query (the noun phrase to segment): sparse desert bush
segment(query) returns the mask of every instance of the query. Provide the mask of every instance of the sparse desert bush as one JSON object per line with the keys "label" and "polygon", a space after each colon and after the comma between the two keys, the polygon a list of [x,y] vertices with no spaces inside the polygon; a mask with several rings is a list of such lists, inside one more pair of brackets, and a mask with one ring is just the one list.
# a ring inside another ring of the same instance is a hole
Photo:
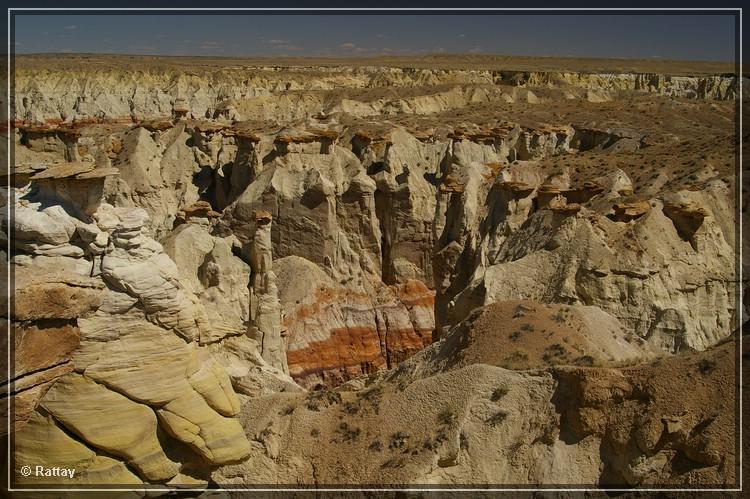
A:
{"label": "sparse desert bush", "polygon": [[461,430],[459,437],[459,445],[460,449],[464,450],[468,450],[469,448],[469,440],[468,436],[465,431]]}
{"label": "sparse desert bush", "polygon": [[564,346],[559,343],[555,343],[545,348],[545,352],[543,355],[543,360],[548,363],[551,363],[555,361],[562,361],[567,357],[568,353]]}
{"label": "sparse desert bush", "polygon": [[457,418],[455,414],[449,409],[445,409],[438,415],[438,422],[442,425],[448,426],[454,423]]}
{"label": "sparse desert bush", "polygon": [[345,413],[351,415],[355,415],[359,413],[360,407],[358,404],[351,402],[345,402],[342,409]]}
{"label": "sparse desert bush", "polygon": [[424,440],[423,444],[423,448],[426,450],[436,450],[439,446],[435,440],[431,438],[428,438]]}
{"label": "sparse desert bush", "polygon": [[515,365],[519,364],[523,364],[527,362],[529,358],[527,353],[519,350],[515,350],[500,363],[501,367],[509,369],[513,369]]}
{"label": "sparse desert bush", "polygon": [[594,365],[594,359],[592,356],[588,355],[582,355],[584,356],[577,357],[574,361],[575,364],[579,366],[585,366],[590,367]]}
{"label": "sparse desert bush", "polygon": [[520,304],[515,307],[513,315],[513,318],[518,318],[523,317],[528,310],[529,310],[528,307],[527,307],[522,304]]}
{"label": "sparse desert bush", "polygon": [[314,391],[308,392],[306,399],[306,407],[312,411],[319,411],[323,408],[333,405],[341,403],[342,399],[340,393],[326,390],[320,390],[318,391]]}
{"label": "sparse desert bush", "polygon": [[335,433],[339,435],[344,442],[349,442],[357,440],[359,437],[361,432],[361,428],[353,427],[346,422],[341,422],[335,431]]}
{"label": "sparse desert bush", "polygon": [[435,450],[439,448],[442,444],[446,442],[448,438],[448,434],[445,428],[440,429],[434,437],[430,437],[424,440],[423,444],[423,448],[427,450]]}
{"label": "sparse desert bush", "polygon": [[559,324],[564,324],[566,323],[566,319],[564,314],[561,309],[556,312],[556,313],[551,316],[552,320]]}
{"label": "sparse desert bush", "polygon": [[698,364],[698,371],[702,374],[707,374],[713,371],[716,367],[716,362],[710,359],[701,359]]}
{"label": "sparse desert bush", "polygon": [[509,446],[509,448],[510,454],[513,455],[519,452],[519,451],[525,444],[525,443],[521,441],[517,441],[513,443]]}
{"label": "sparse desert bush", "polygon": [[379,401],[382,396],[383,390],[382,386],[378,385],[369,389],[358,392],[357,395],[365,400],[372,402],[375,401]]}
{"label": "sparse desert bush", "polygon": [[498,387],[493,390],[493,391],[490,397],[490,401],[496,402],[503,398],[508,392],[507,388],[503,387]]}
{"label": "sparse desert bush", "polygon": [[497,426],[503,422],[508,416],[508,411],[500,410],[486,420],[484,421],[488,424],[492,426]]}
{"label": "sparse desert bush", "polygon": [[408,434],[403,433],[399,431],[391,435],[389,446],[389,449],[394,450],[400,450],[404,449],[409,438],[410,438]]}
{"label": "sparse desert bush", "polygon": [[285,416],[289,416],[290,415],[294,412],[295,408],[294,406],[287,406],[279,411],[279,415]]}

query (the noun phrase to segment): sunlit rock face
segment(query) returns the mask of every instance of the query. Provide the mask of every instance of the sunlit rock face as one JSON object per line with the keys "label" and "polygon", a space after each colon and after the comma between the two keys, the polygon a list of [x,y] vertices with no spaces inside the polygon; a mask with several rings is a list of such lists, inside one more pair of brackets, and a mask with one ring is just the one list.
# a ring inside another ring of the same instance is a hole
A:
{"label": "sunlit rock face", "polygon": [[507,72],[498,60],[481,69],[437,56],[409,69],[380,65],[226,67],[208,60],[188,71],[176,62],[132,61],[142,78],[104,58],[96,71],[32,58],[20,62],[12,133],[15,157],[2,202],[13,209],[1,228],[15,285],[8,342],[17,354],[4,394],[13,398],[16,463],[76,467],[75,483],[186,486],[261,484],[495,484],[684,485],[734,482],[734,339],[741,325],[736,249],[735,100],[743,80],[695,67],[692,76],[588,67]]}

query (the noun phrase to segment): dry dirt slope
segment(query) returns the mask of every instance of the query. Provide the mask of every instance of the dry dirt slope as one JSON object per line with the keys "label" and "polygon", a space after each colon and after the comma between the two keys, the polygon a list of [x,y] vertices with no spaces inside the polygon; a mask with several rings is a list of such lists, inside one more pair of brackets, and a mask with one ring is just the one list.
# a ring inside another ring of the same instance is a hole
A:
{"label": "dry dirt slope", "polygon": [[249,478],[255,483],[424,485],[429,484],[586,484],[597,486],[663,485],[704,487],[733,484],[736,478],[735,400],[735,342],[731,340],[700,354],[685,354],[630,367],[562,367],[516,371],[497,367],[498,357],[491,351],[460,362],[461,351],[446,347],[451,337],[423,351],[386,376],[359,384],[305,394],[277,394],[246,401],[241,418],[255,423],[248,433],[254,451],[248,462],[223,468],[212,476],[220,484],[241,483]]}

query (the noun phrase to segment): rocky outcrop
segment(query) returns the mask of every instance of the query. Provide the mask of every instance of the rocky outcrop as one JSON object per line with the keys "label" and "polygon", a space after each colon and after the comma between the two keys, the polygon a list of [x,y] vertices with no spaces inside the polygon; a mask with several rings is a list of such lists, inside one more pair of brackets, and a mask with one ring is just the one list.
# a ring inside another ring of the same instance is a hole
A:
{"label": "rocky outcrop", "polygon": [[17,432],[23,427],[31,415],[35,406],[57,379],[74,370],[71,355],[79,345],[80,335],[77,320],[94,312],[101,305],[103,286],[101,281],[70,272],[38,273],[28,267],[13,268],[15,291],[11,312],[10,337],[2,343],[7,348],[12,348],[14,362],[2,375],[3,385],[2,395],[11,397],[14,405],[14,428]]}
{"label": "rocky outcrop", "polygon": [[[647,73],[534,71],[349,67],[229,67],[207,59],[188,73],[177,58],[134,79],[117,69],[19,73],[15,105],[24,114],[13,130],[16,163],[10,172],[12,219],[3,221],[0,242],[10,238],[10,261],[17,285],[9,341],[18,355],[2,395],[13,397],[18,461],[77,467],[76,483],[106,482],[180,487],[241,484],[460,484],[714,485],[734,482],[732,335],[741,326],[736,261],[733,104],[740,82],[731,76],[666,77]],[[114,415],[101,418],[102,402]]]}
{"label": "rocky outcrop", "polygon": [[[89,216],[68,201],[74,198],[63,184],[56,187],[64,192],[59,198],[32,183],[32,189],[18,192],[16,211],[24,215],[10,220],[11,233],[17,235],[12,263],[17,285],[12,316],[16,357],[15,374],[9,388],[15,399],[17,460],[38,464],[79,466],[79,483],[107,483],[180,482],[182,473],[205,475],[210,467],[244,459],[250,447],[236,418],[240,405],[225,369],[200,345],[220,334],[213,331],[203,303],[181,280],[176,266],[159,244],[145,234],[146,211],[135,208],[115,208],[99,199]],[[54,252],[31,241],[45,241],[49,247],[77,249]],[[102,418],[101,406],[107,406],[108,416]],[[60,447],[48,449],[49,441]]]}
{"label": "rocky outcrop", "polygon": [[[308,108],[305,115],[320,111],[322,101],[313,91],[324,92],[334,89],[385,88],[393,87],[410,88],[440,85],[489,85],[492,92],[507,86],[558,87],[587,91],[589,95],[614,95],[623,91],[649,92],[692,99],[731,99],[738,95],[739,79],[730,75],[677,76],[652,73],[616,73],[541,71],[434,69],[358,66],[319,67],[315,69],[315,78],[309,78],[304,67],[264,67],[260,65],[250,69],[190,67],[190,71],[173,67],[156,73],[145,68],[133,79],[132,73],[114,65],[93,74],[76,70],[51,72],[33,68],[35,60],[20,58],[17,70],[17,85],[14,114],[20,121],[49,122],[92,121],[106,119],[134,121],[146,117],[187,117],[236,119],[250,115],[271,119],[275,108],[283,103],[285,111],[276,115],[279,119],[290,120],[302,118],[294,110]],[[378,103],[376,114],[413,112],[432,99],[415,97]],[[353,107],[373,106],[350,99],[342,99],[336,108],[350,112]],[[449,103],[455,92],[450,90],[438,99]],[[473,91],[468,98],[475,103],[482,100]],[[601,97],[590,102],[604,101]]]}
{"label": "rocky outcrop", "polygon": [[[430,243],[429,225],[434,213],[434,189],[416,172],[413,178],[416,183],[413,191],[407,189],[398,195],[405,205],[393,207],[384,193],[382,198],[375,197],[379,181],[368,177],[366,168],[352,152],[334,144],[324,145],[325,134],[286,133],[282,149],[272,155],[255,181],[224,213],[225,222],[239,239],[253,248],[257,209],[264,209],[275,220],[267,229],[275,257],[282,259],[292,255],[304,258],[308,262],[298,271],[324,277],[310,287],[311,294],[301,303],[282,303],[289,340],[290,372],[298,379],[311,376],[339,380],[393,364],[423,347],[431,337],[431,313],[417,313],[414,320],[403,302],[381,282],[405,285],[415,278],[430,281],[429,249]],[[404,133],[409,145],[403,150],[393,147],[393,164],[430,149]],[[319,316],[311,322],[304,307],[324,308],[333,303],[332,316]],[[375,176],[387,184],[401,174],[397,171]],[[400,220],[409,221],[417,210],[423,221],[404,227]],[[380,316],[380,311],[393,307],[400,311],[389,319]],[[277,284],[284,296],[284,286],[300,286],[291,279]],[[438,145],[431,154],[434,162],[440,161]],[[426,311],[431,293],[424,289]],[[390,347],[386,347],[386,329],[390,331]],[[344,347],[351,343],[365,346],[361,348]],[[416,202],[415,211],[406,207]],[[350,303],[341,303],[339,296]],[[263,265],[259,255],[257,265]]]}
{"label": "rocky outcrop", "polygon": [[[271,365],[263,357],[264,343],[258,325],[265,328],[270,324],[265,320],[258,323],[257,315],[251,320],[250,312],[251,266],[234,254],[242,253],[241,245],[235,237],[223,238],[211,235],[203,217],[188,217],[186,223],[179,226],[163,241],[165,250],[176,263],[180,278],[188,290],[194,293],[204,307],[209,325],[208,334],[203,336],[200,341],[227,373],[234,389],[239,393],[250,396],[268,392],[301,390],[289,376],[286,367],[286,356],[280,359],[278,349],[270,356],[270,333],[266,340],[266,358],[275,359],[279,364]],[[279,323],[274,323],[279,329],[276,347],[283,349],[284,339],[281,335],[281,308],[276,308]],[[267,295],[266,303],[273,300],[273,294]]]}
{"label": "rocky outcrop", "polygon": [[[284,325],[287,331],[289,344],[287,354],[291,375],[306,387],[320,383],[325,386],[335,385],[361,375],[390,369],[431,343],[433,327],[433,293],[419,281],[410,281],[402,285],[389,287],[374,283],[371,288],[355,288],[338,285],[312,263],[299,257],[290,256],[276,261],[274,265],[279,278],[281,304],[285,312]],[[307,276],[304,282],[299,282],[298,275]]]}
{"label": "rocky outcrop", "polygon": [[733,99],[739,94],[738,87],[740,83],[737,78],[721,75],[709,75],[701,77],[689,76],[675,76],[652,73],[584,73],[562,72],[510,72],[499,72],[503,80],[508,80],[517,85],[544,86],[568,85],[585,89],[589,92],[588,96],[594,95],[598,98],[586,98],[591,102],[611,100],[601,96],[625,90],[652,92],[669,96],[703,99]]}
{"label": "rocky outcrop", "polygon": [[25,323],[43,320],[72,320],[94,311],[100,306],[102,299],[102,281],[82,275],[64,271],[45,273],[37,273],[27,267],[15,268],[14,276],[15,280],[15,289],[14,302],[11,314],[11,319]]}
{"label": "rocky outcrop", "polygon": [[109,201],[120,206],[137,206],[146,209],[150,218],[150,233],[158,237],[165,235],[167,230],[171,228],[180,208],[187,207],[200,199],[199,188],[193,182],[193,176],[200,171],[200,166],[193,151],[186,143],[190,138],[182,122],[166,130],[152,132],[143,127],[136,127],[124,134],[120,151],[113,162],[121,173],[117,182],[108,185],[105,194]]}
{"label": "rocky outcrop", "polygon": [[[72,374],[63,378],[53,385],[41,402],[40,407],[49,413],[67,429],[93,447],[98,448],[122,458],[137,470],[140,475],[149,480],[158,481],[172,478],[178,471],[177,464],[168,460],[157,440],[157,423],[156,416],[152,410],[102,386],[80,375]],[[103,405],[108,408],[108,417],[102,418],[95,409]]]}
{"label": "rocky outcrop", "polygon": [[[735,291],[732,240],[718,224],[713,223],[702,203],[713,206],[721,219],[725,207],[715,194],[683,193],[639,203],[609,203],[633,192],[628,178],[621,172],[596,182],[604,189],[593,194],[580,210],[564,213],[558,209],[533,209],[544,191],[541,180],[531,180],[534,170],[532,166],[509,172],[517,178],[526,175],[528,188],[517,190],[517,185],[497,180],[493,186],[484,190],[490,202],[486,211],[473,205],[473,197],[452,199],[463,213],[461,231],[443,233],[438,263],[448,285],[438,287],[438,302],[447,305],[436,309],[439,324],[450,324],[462,320],[474,307],[502,300],[525,298],[542,301],[597,306],[620,320],[629,330],[665,350],[675,352],[685,347],[702,350],[731,334],[738,313],[732,297]],[[714,182],[705,192],[724,191],[724,183]],[[674,196],[693,199],[692,204],[670,201]],[[574,192],[569,187],[560,193]]]}
{"label": "rocky outcrop", "polygon": [[[644,336],[681,335],[682,312],[718,298],[712,293],[680,308],[641,304],[622,308],[611,304],[612,291],[590,290],[596,298],[523,288],[515,274],[501,277],[489,288],[505,290],[497,295],[486,291],[480,276],[496,276],[503,259],[518,260],[521,248],[500,249],[505,245],[522,246],[521,232],[512,237],[527,221],[539,221],[535,230],[528,226],[523,233],[536,239],[553,238],[551,233],[598,212],[616,223],[634,220],[640,228],[650,218],[651,201],[630,199],[634,182],[622,171],[572,184],[570,171],[550,175],[537,166],[538,162],[591,150],[624,155],[648,146],[643,134],[625,127],[484,125],[456,126],[445,135],[412,133],[403,127],[342,126],[335,124],[287,128],[273,132],[253,131],[247,125],[202,121],[184,121],[150,132],[143,126],[127,132],[122,151],[132,166],[144,154],[136,153],[141,144],[150,143],[160,166],[119,175],[111,200],[125,209],[134,203],[160,222],[144,224],[144,234],[170,234],[163,240],[171,256],[187,266],[181,277],[191,282],[190,290],[209,306],[196,324],[168,325],[207,344],[245,331],[250,297],[238,283],[247,271],[233,255],[255,238],[255,210],[266,210],[274,220],[268,234],[275,257],[300,256],[320,267],[333,282],[321,286],[337,297],[340,288],[352,291],[349,305],[369,318],[355,321],[358,333],[350,339],[352,328],[332,344],[364,344],[360,352],[305,364],[294,376],[343,370],[345,377],[391,365],[407,356],[392,348],[402,342],[407,353],[426,343],[429,320],[392,319],[390,329],[376,320],[378,308],[399,303],[393,292],[379,291],[417,281],[436,291],[436,322],[440,331],[464,317],[471,308],[499,299],[520,298],[603,306],[632,330]],[[296,364],[313,344],[323,349],[310,358],[322,358],[340,349],[323,346],[343,331],[340,319],[327,319],[314,327],[296,328],[288,343]],[[716,329],[706,324],[685,334],[702,338],[654,340],[672,352],[683,344],[704,349],[722,336],[715,332],[731,322],[734,312],[728,309]],[[567,261],[544,260],[545,271],[528,279],[538,285],[537,278],[572,269]],[[146,189],[152,197],[134,196],[130,184],[140,185],[151,173],[158,171],[162,179]],[[679,219],[680,237],[691,239],[692,219],[666,207],[664,213]],[[384,330],[403,330],[412,338],[385,343]],[[82,231],[92,254],[103,251],[94,232]],[[273,363],[284,373],[282,347],[278,344]],[[197,240],[189,255],[176,241]],[[167,313],[191,307],[180,298]],[[568,240],[573,247],[590,236],[578,235]],[[165,194],[162,186],[174,183],[180,187]],[[282,307],[288,318],[296,314],[295,307]],[[614,236],[619,226],[602,221]],[[615,270],[617,282],[629,274]],[[169,285],[148,281],[148,288]],[[657,287],[654,293],[665,293],[668,286]],[[635,267],[639,255],[637,247],[632,256]],[[125,268],[133,263],[126,259],[119,264]],[[504,279],[518,280],[506,287]],[[274,332],[283,325],[268,325]],[[252,341],[264,342],[261,334]],[[114,271],[106,267],[105,277]]]}
{"label": "rocky outcrop", "polygon": [[[60,428],[51,415],[34,412],[20,438],[15,439],[15,459],[19,466],[36,466],[43,462],[53,463],[61,468],[76,470],[73,477],[66,480],[66,486],[72,486],[109,484],[131,487],[143,484],[140,478],[129,469],[124,462],[96,452],[74,438]],[[18,483],[27,486],[34,486],[38,484],[49,484],[56,485],[61,483],[61,477],[28,477],[18,476]],[[41,456],[44,460],[40,461]]]}
{"label": "rocky outcrop", "polygon": [[[632,201],[633,183],[623,171],[573,184],[568,173],[549,175],[535,164],[539,161],[583,151],[631,152],[645,147],[643,134],[628,129],[546,125],[533,127],[513,125],[455,127],[446,136],[413,134],[399,126],[376,130],[340,126],[289,128],[267,135],[251,132],[245,126],[186,121],[150,133],[142,126],[127,133],[121,153],[139,161],[138,144],[150,143],[155,157],[161,157],[160,167],[121,175],[113,192],[124,193],[149,177],[148,171],[158,171],[162,180],[147,189],[158,203],[139,197],[116,195],[113,201],[125,208],[134,203],[161,222],[143,225],[144,234],[175,232],[163,239],[169,254],[187,268],[181,277],[191,282],[189,290],[207,305],[205,317],[189,312],[192,306],[179,297],[165,313],[180,323],[165,325],[205,344],[242,333],[249,318],[243,301],[251,298],[239,284],[247,271],[231,253],[254,240],[255,210],[266,210],[274,219],[269,236],[275,257],[300,256],[323,269],[333,283],[322,285],[337,297],[339,288],[353,291],[350,305],[370,318],[354,321],[359,335],[349,339],[352,329],[332,344],[361,343],[367,353],[338,356],[338,367],[330,360],[303,366],[296,373],[351,371],[345,377],[390,365],[408,354],[396,354],[392,346],[403,342],[407,353],[426,343],[429,320],[392,319],[390,329],[376,320],[378,308],[399,303],[393,292],[378,291],[418,280],[436,291],[436,322],[441,330],[461,319],[472,308],[498,299],[519,298],[599,305],[642,336],[682,335],[683,313],[697,314],[697,304],[721,298],[712,293],[679,307],[638,304],[624,308],[611,302],[612,291],[590,290],[591,298],[565,291],[526,290],[516,274],[498,275],[500,262],[538,251],[538,245],[521,250],[521,233],[512,235],[532,220],[522,234],[559,243],[550,231],[564,233],[573,247],[590,237],[563,231],[579,219],[587,223],[590,212],[608,216],[614,223],[601,221],[613,237],[619,230],[615,224],[632,220],[646,231],[652,230],[651,201]],[[329,319],[315,326],[328,332],[314,332],[312,327],[297,328],[288,345],[296,364],[312,344],[333,352],[321,342],[339,335],[341,319]],[[731,322],[734,312],[728,308],[716,329],[707,324],[683,333],[696,339],[653,339],[672,352],[683,344],[702,349],[721,338],[717,331]],[[696,219],[677,207],[682,201],[669,202],[664,213],[678,220],[680,237],[690,239]],[[135,263],[114,253],[99,262],[105,276],[127,286],[127,276],[113,276],[117,265],[124,269]],[[530,281],[560,272],[573,272],[568,260],[547,260]],[[90,254],[102,254],[96,231],[79,230]],[[385,343],[384,330],[415,331],[416,337]],[[169,279],[148,270],[147,288],[169,287]],[[202,241],[191,255],[177,243],[178,239]],[[282,347],[278,344],[273,363],[284,373]],[[143,270],[162,265],[141,255]],[[53,251],[77,254],[81,251],[72,245]],[[181,185],[164,197],[163,183]],[[141,229],[124,229],[122,241]],[[498,284],[481,284],[485,272]],[[615,280],[622,280],[628,271],[614,270]],[[68,238],[69,225],[53,241]],[[654,294],[666,293],[667,286],[655,285]],[[159,311],[148,308],[150,316],[158,322]],[[293,307],[283,307],[288,317],[297,314]],[[211,203],[227,207],[219,214]],[[186,162],[171,162],[175,158],[193,158]],[[202,194],[209,200],[191,201]],[[267,324],[274,332],[283,326]],[[635,248],[632,262],[641,257]],[[728,246],[717,251],[727,256]],[[505,278],[517,281],[506,287]],[[196,175],[188,188],[188,175]],[[690,262],[683,272],[693,272]]]}
{"label": "rocky outcrop", "polygon": [[285,333],[282,327],[282,313],[273,265],[271,235],[272,215],[264,210],[258,210],[253,213],[255,229],[249,251],[249,256],[251,271],[249,286],[249,325],[248,336],[256,339],[261,346],[260,355],[272,366],[288,374],[289,370],[287,363]]}
{"label": "rocky outcrop", "polygon": [[635,202],[618,203],[613,206],[614,213],[613,216],[613,220],[620,222],[629,222],[638,218],[646,214],[651,210],[651,204],[647,201],[637,201]]}
{"label": "rocky outcrop", "polygon": [[189,291],[195,294],[204,306],[207,320],[211,326],[201,339],[201,343],[205,344],[218,341],[228,336],[245,334],[249,308],[248,286],[251,267],[233,254],[233,243],[228,239],[212,236],[207,226],[200,222],[194,224],[195,218],[191,222],[179,226],[162,241],[165,253],[175,262],[180,279]]}
{"label": "rocky outcrop", "polygon": [[164,253],[161,245],[143,236],[142,231],[147,215],[143,210],[114,209],[110,214],[115,216],[119,221],[112,231],[111,241],[113,246],[103,257],[101,261],[102,278],[114,289],[126,293],[134,298],[143,306],[144,312],[150,321],[173,331],[188,341],[199,339],[208,335],[209,326],[204,309],[177,279],[178,271],[173,261]]}
{"label": "rocky outcrop", "polygon": [[487,363],[515,370],[524,370],[555,365],[603,366],[643,362],[657,355],[660,351],[626,329],[618,320],[597,307],[576,305],[543,304],[529,300],[504,300],[491,303],[473,311],[468,318],[450,330],[437,355],[452,369],[477,363]]}

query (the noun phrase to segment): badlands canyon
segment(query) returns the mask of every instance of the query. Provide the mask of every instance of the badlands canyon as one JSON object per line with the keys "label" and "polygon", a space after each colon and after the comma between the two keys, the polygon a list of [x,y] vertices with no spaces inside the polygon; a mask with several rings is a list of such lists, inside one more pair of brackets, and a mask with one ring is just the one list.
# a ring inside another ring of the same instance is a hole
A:
{"label": "badlands canyon", "polygon": [[[8,345],[14,355],[3,386],[13,453],[11,483],[18,486],[119,484],[137,489],[279,486],[570,485],[605,487],[730,487],[738,482],[737,406],[743,283],[738,280],[739,209],[737,109],[743,82],[727,64],[439,56],[411,59],[259,61],[186,58],[69,55],[17,57],[9,141],[12,161],[4,181],[2,230],[11,285]],[[17,470],[39,464],[77,469],[74,478],[23,476]]]}

